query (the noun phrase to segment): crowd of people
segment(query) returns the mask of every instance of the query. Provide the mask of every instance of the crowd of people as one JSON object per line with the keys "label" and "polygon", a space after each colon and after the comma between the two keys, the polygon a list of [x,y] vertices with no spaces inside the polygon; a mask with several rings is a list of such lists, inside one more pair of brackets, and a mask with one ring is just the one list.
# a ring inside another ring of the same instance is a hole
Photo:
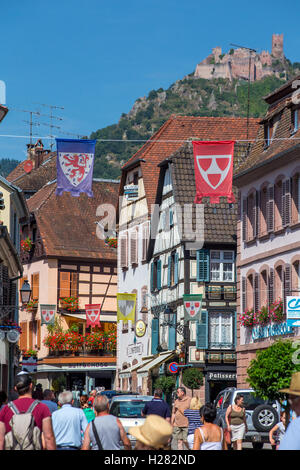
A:
{"label": "crowd of people", "polygon": [[[16,376],[14,394],[10,394],[10,402],[5,392],[0,392],[0,450],[121,450],[132,450],[131,442],[119,418],[109,413],[109,398],[93,389],[89,395],[83,394],[78,401],[78,406],[74,406],[74,394],[70,391],[63,391],[57,397],[52,390],[43,390],[39,383],[35,388],[29,373]],[[216,416],[216,407],[209,403],[202,405],[198,397],[189,398],[184,387],[177,387],[177,396],[171,409],[163,399],[162,390],[156,389],[152,400],[146,403],[141,413],[145,420],[142,425],[129,428],[128,433],[135,438],[134,450],[148,450],[169,449],[188,450],[227,450],[229,442],[235,450],[241,450],[247,427],[246,415],[242,395],[237,395],[234,404],[228,407],[225,417],[229,439],[221,427],[215,424]],[[288,401],[296,417],[286,429],[285,412],[281,413],[280,422],[271,429],[269,436],[271,445],[280,450],[300,450],[300,372],[293,374],[290,387],[279,391],[288,395]]]}

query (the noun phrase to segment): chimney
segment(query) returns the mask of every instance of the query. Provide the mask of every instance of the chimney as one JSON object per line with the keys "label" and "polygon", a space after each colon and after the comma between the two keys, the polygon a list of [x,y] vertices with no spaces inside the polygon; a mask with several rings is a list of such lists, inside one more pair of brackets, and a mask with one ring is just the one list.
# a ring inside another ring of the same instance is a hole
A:
{"label": "chimney", "polygon": [[30,160],[33,164],[33,168],[38,168],[42,162],[42,155],[44,152],[44,147],[42,142],[39,138],[35,144],[27,144],[27,160]]}

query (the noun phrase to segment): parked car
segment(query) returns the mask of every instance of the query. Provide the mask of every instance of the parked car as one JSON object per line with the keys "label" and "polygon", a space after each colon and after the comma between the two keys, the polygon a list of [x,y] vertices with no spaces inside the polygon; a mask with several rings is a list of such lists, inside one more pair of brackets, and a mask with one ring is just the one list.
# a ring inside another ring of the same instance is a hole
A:
{"label": "parked car", "polygon": [[264,443],[269,443],[269,432],[280,420],[280,405],[278,401],[263,400],[262,398],[255,396],[255,393],[253,389],[247,389],[227,388],[218,394],[214,402],[217,410],[217,416],[215,422],[224,429],[226,426],[225,416],[228,406],[234,404],[234,401],[237,394],[242,394],[244,398],[244,402],[248,431],[245,436],[244,442],[252,442],[253,449],[262,449]]}
{"label": "parked car", "polygon": [[125,392],[113,390],[105,390],[100,392],[99,391],[100,395],[106,395],[109,400],[110,402],[114,396],[127,395],[136,395],[136,394],[128,392]]}
{"label": "parked car", "polygon": [[147,402],[152,400],[154,398],[153,396],[133,395],[117,395],[112,398],[110,405],[110,414],[111,414],[119,418],[131,442],[132,448],[134,448],[136,442],[135,438],[128,433],[129,428],[133,426],[138,426],[144,424],[145,418],[141,416],[141,412]]}

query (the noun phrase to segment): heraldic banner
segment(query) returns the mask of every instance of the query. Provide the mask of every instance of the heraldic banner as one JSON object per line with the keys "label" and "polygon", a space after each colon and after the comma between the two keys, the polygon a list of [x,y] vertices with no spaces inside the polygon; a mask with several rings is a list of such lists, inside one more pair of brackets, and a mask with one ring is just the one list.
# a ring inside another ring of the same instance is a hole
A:
{"label": "heraldic banner", "polygon": [[192,294],[188,295],[183,295],[183,300],[185,311],[184,321],[186,322],[199,320],[201,315],[202,301],[202,294]]}
{"label": "heraldic banner", "polygon": [[101,304],[87,304],[85,305],[86,317],[86,327],[91,326],[93,327],[97,325],[100,326],[100,316]]}
{"label": "heraldic banner", "polygon": [[121,319],[125,323],[127,323],[130,319],[134,324],[135,318],[136,298],[136,294],[121,293],[117,293],[117,321],[118,323]]}
{"label": "heraldic banner", "polygon": [[210,197],[210,204],[219,204],[219,197],[227,197],[228,203],[235,203],[235,198],[232,191],[233,162],[234,146],[234,141],[193,141],[195,178],[196,188],[195,204],[201,204],[203,197]]}
{"label": "heraldic banner", "polygon": [[48,305],[42,304],[44,305],[40,304],[41,319],[41,323],[42,325],[45,324],[49,325],[50,324],[54,324],[55,318],[56,309],[56,305],[52,305],[46,304]]}
{"label": "heraldic banner", "polygon": [[82,193],[86,193],[89,197],[93,197],[92,187],[93,171],[95,148],[96,140],[88,140],[60,139],[56,139],[57,147],[57,184],[56,195],[61,196],[64,191],[70,192],[72,196],[77,197]]}

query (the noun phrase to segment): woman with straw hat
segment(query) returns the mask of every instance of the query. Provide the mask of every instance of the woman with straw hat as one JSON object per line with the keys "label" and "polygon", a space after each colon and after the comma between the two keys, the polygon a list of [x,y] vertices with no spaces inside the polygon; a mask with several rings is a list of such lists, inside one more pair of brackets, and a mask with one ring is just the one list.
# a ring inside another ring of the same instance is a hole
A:
{"label": "woman with straw hat", "polygon": [[169,448],[168,444],[170,439],[172,435],[172,427],[169,422],[157,415],[148,415],[143,425],[129,428],[129,433],[137,439],[135,450],[154,450],[161,449],[168,450]]}
{"label": "woman with straw hat", "polygon": [[289,388],[281,389],[280,388],[279,392],[284,393],[288,395],[288,401],[293,411],[296,413],[297,417],[292,421],[290,423],[285,434],[282,439],[278,450],[300,450],[300,372],[295,372],[292,376]]}

